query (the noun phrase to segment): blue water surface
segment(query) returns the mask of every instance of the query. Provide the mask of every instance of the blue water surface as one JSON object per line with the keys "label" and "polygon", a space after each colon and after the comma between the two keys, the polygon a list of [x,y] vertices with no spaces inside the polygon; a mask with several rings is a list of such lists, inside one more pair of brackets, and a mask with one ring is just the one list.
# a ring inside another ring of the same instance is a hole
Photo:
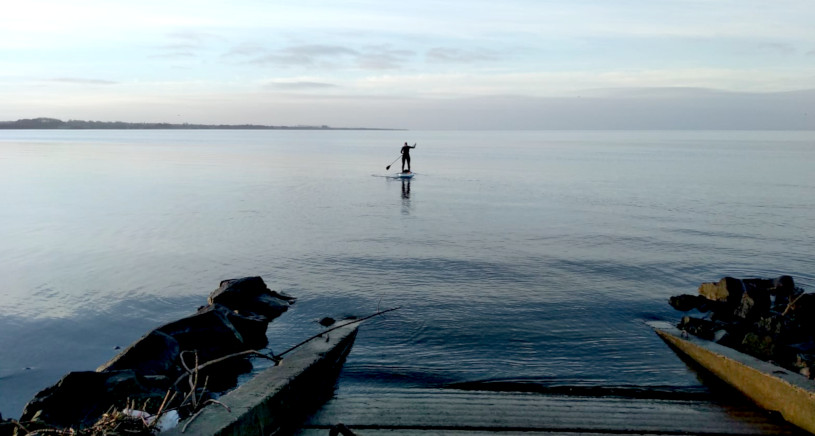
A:
{"label": "blue water surface", "polygon": [[[699,387],[699,378],[643,323],[657,319],[676,321],[681,316],[666,304],[671,295],[695,292],[699,284],[726,276],[759,277],[793,276],[798,286],[812,290],[815,280],[812,255],[815,247],[815,132],[622,132],[534,131],[512,132],[316,131],[4,131],[0,132],[0,267],[0,414],[17,418],[27,400],[69,371],[92,370],[154,327],[194,312],[223,278],[261,275],[271,288],[299,297],[298,303],[269,326],[270,350],[278,352],[319,331],[320,317],[362,316],[395,306],[401,309],[364,323],[338,383],[351,389],[375,386],[441,386],[459,382],[497,380],[566,385]],[[408,182],[391,178],[399,164],[386,171],[405,141],[419,144],[412,152],[415,177]]]}

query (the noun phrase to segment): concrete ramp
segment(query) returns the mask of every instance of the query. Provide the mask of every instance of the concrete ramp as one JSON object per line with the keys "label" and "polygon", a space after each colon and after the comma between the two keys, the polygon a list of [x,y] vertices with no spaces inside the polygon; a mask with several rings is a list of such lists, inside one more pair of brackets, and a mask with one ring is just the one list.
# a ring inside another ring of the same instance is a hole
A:
{"label": "concrete ramp", "polygon": [[199,415],[182,422],[176,427],[160,436],[234,436],[289,434],[292,428],[301,422],[304,414],[315,410],[330,397],[338,373],[353,344],[359,324],[349,324],[332,329],[308,342],[284,357],[280,365],[266,369],[233,391],[219,398],[220,404],[211,404],[204,407]]}
{"label": "concrete ramp", "polygon": [[346,393],[341,392],[301,426],[298,436],[328,435],[332,426],[341,422],[358,435],[444,435],[485,434],[610,435],[795,435],[804,433],[779,419],[773,419],[760,409],[739,401],[740,406],[726,405],[706,400],[573,396],[532,393],[469,391],[442,389],[385,389]]}

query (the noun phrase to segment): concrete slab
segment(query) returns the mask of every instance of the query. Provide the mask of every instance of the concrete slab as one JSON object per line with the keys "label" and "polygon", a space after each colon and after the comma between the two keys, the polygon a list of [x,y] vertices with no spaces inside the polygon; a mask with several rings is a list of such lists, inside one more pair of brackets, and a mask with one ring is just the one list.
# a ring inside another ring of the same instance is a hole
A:
{"label": "concrete slab", "polygon": [[205,407],[202,413],[188,424],[184,420],[174,429],[161,433],[162,436],[269,435],[287,431],[292,426],[298,425],[303,414],[310,412],[331,395],[338,372],[354,341],[359,323],[341,327],[311,341],[286,355],[280,365],[266,369],[236,389],[217,400],[229,407],[230,411],[218,404],[211,404]]}
{"label": "concrete slab", "polygon": [[424,435],[501,434],[594,435],[605,434],[648,435],[788,435],[804,434],[800,430],[779,420],[775,421],[758,408],[720,404],[708,399],[704,400],[574,396],[511,392],[465,391],[445,389],[374,389],[357,392],[344,392],[341,388],[335,397],[305,423],[295,435],[300,436],[328,435],[329,428],[342,422],[359,436],[384,434],[399,435],[419,434]]}
{"label": "concrete slab", "polygon": [[787,421],[815,434],[815,382],[783,368],[713,342],[682,333],[673,325],[666,323],[649,323],[660,337],[675,349],[741,392],[760,406],[768,410],[778,411]]}

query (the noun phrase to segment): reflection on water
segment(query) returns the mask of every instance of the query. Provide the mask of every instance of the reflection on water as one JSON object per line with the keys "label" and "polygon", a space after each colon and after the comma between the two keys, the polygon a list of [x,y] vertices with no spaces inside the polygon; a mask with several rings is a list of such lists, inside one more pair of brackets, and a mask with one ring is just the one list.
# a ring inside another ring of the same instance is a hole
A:
{"label": "reflection on water", "polygon": [[402,214],[407,215],[410,213],[410,206],[411,208],[410,199],[411,179],[401,179],[401,186],[402,210]]}

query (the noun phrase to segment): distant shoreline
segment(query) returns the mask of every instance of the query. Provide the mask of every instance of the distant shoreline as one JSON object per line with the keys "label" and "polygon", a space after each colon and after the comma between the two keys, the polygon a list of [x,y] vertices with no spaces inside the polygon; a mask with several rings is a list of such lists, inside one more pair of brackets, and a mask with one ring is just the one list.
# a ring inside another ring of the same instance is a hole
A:
{"label": "distant shoreline", "polygon": [[14,121],[0,121],[0,130],[29,130],[33,129],[40,130],[362,130],[395,131],[407,129],[354,127],[332,127],[325,125],[314,126],[310,125],[286,126],[280,126],[245,124],[236,125],[220,124],[215,125],[207,124],[196,124],[184,123],[180,124],[164,123],[134,123],[117,121],[111,122],[75,120],[64,121],[52,118],[35,118],[33,119],[21,119]]}

